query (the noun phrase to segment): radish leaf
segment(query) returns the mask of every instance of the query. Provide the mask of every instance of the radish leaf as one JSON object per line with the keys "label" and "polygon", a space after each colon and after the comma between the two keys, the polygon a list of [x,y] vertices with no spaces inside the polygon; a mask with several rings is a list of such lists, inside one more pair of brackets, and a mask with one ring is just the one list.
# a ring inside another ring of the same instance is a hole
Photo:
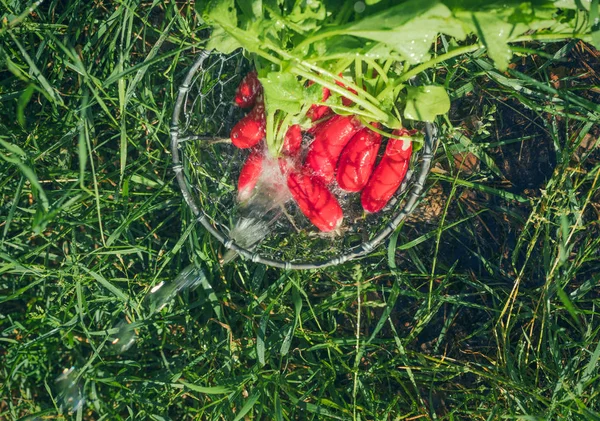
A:
{"label": "radish leaf", "polygon": [[403,116],[407,119],[432,122],[437,115],[445,114],[450,109],[450,101],[448,95],[442,86],[429,86],[407,87],[406,104]]}

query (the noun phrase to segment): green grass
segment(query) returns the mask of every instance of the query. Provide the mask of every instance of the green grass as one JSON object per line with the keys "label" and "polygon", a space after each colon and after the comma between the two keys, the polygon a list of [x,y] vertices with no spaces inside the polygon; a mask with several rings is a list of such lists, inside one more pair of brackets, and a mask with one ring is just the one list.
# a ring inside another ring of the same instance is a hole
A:
{"label": "green grass", "polygon": [[[440,213],[427,221],[407,222],[386,246],[361,261],[318,272],[284,272],[240,261],[220,268],[218,243],[192,222],[171,172],[168,127],[177,86],[202,43],[196,15],[185,3],[138,1],[102,2],[47,0],[30,13],[20,1],[0,0],[0,214],[0,419],[173,419],[353,419],[385,420],[600,419],[600,226],[600,152],[593,145],[600,133],[599,54],[578,42],[524,44],[510,71],[498,73],[484,56],[455,57],[429,76],[451,89],[454,109],[443,123],[444,138],[428,188],[441,202]],[[184,291],[161,312],[149,315],[142,299],[155,284],[172,281],[191,262],[203,267],[208,279],[197,289]],[[68,367],[76,368],[86,403],[72,415],[62,407],[56,378]],[[118,355],[110,343],[116,325],[125,319],[136,323],[138,339],[133,347]],[[478,171],[458,171],[453,154],[467,151],[479,156]]]}

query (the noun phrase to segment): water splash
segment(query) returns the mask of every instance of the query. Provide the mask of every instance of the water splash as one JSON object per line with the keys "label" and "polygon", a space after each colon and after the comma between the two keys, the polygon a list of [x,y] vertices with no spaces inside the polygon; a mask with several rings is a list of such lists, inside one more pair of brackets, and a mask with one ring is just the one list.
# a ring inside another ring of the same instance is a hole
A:
{"label": "water splash", "polygon": [[[252,250],[269,235],[273,226],[277,221],[283,212],[279,209],[275,209],[262,213],[254,209],[254,215],[244,216],[240,217],[229,234],[230,238],[235,241],[237,245],[246,249]],[[232,250],[228,250],[223,257],[222,263],[226,264],[237,258],[237,253]]]}
{"label": "water splash", "polygon": [[[280,168],[278,158],[265,157],[263,161],[263,169],[259,179],[250,199],[239,206],[239,215],[228,236],[238,245],[251,251],[270,234],[275,224],[283,213],[283,206],[291,197],[286,181],[286,176]],[[237,255],[236,251],[228,250],[222,260],[223,264],[230,263]]]}
{"label": "water splash", "polygon": [[55,379],[56,387],[58,394],[58,398],[60,402],[60,406],[69,412],[75,412],[81,408],[82,408],[85,401],[83,397],[82,389],[79,380],[79,375],[74,366],[70,368],[65,368],[59,376]]}
{"label": "water splash", "polygon": [[134,323],[129,323],[125,320],[121,320],[112,330],[116,329],[115,333],[109,336],[109,340],[113,351],[120,354],[126,351],[132,347],[135,343],[138,337],[135,328],[138,326]]}
{"label": "water splash", "polygon": [[[178,294],[182,291],[187,289],[194,290],[206,277],[203,270],[192,264],[182,270],[179,274],[173,281],[169,282],[162,281],[151,289],[142,301],[142,306],[149,310],[146,319],[161,310]],[[138,339],[137,329],[141,327],[143,323],[139,321],[131,323],[124,319],[108,331],[108,339],[111,351],[117,354],[120,354],[128,350],[135,344]]]}
{"label": "water splash", "polygon": [[178,276],[172,282],[161,282],[157,285],[153,287],[143,300],[142,305],[150,310],[150,315],[161,310],[178,294],[182,291],[187,289],[194,290],[202,281],[206,279],[204,272],[193,264],[191,264],[182,270]]}

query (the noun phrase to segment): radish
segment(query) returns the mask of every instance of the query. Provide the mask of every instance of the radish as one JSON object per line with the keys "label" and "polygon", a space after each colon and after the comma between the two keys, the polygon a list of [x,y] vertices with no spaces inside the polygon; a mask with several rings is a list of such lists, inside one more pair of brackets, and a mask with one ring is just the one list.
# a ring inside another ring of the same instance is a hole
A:
{"label": "radish", "polygon": [[[344,190],[350,192],[357,192],[363,189],[368,181],[373,169],[381,142],[381,135],[366,127],[355,134],[343,150],[338,162],[336,178],[339,186]],[[378,123],[375,127],[379,128]]]}
{"label": "radish", "polygon": [[252,110],[235,125],[230,133],[230,137],[233,144],[239,148],[250,148],[254,146],[264,138],[266,125],[264,104],[259,101]]}
{"label": "radish", "polygon": [[300,125],[292,125],[287,131],[284,139],[284,143],[282,149],[282,153],[278,160],[278,164],[280,169],[281,174],[286,175],[291,169],[295,168],[299,160],[299,154],[302,142],[302,133]]}
{"label": "radish", "polygon": [[[307,116],[313,121],[319,120],[328,116],[332,111],[330,107],[325,105],[319,105],[313,104],[307,112]],[[331,93],[329,88],[323,87],[322,90],[322,102],[324,102],[330,97]],[[342,97],[342,104],[345,106],[349,106],[353,104],[353,101],[345,97]],[[336,81],[335,83],[339,86],[346,88],[346,86],[342,82]],[[357,91],[351,88],[350,87],[349,91],[357,95]],[[314,81],[309,81],[308,86],[313,85]],[[341,72],[338,76],[342,77]]]}
{"label": "radish", "polygon": [[302,142],[302,136],[301,127],[297,124],[289,127],[287,131],[285,136],[282,150],[282,154],[289,156],[295,156],[300,150]]}
{"label": "radish", "polygon": [[307,132],[313,136],[314,136],[324,128],[330,122],[331,118],[326,118],[321,120],[317,123],[312,125],[307,131]]}
{"label": "radish", "polygon": [[287,184],[290,192],[302,212],[317,228],[323,232],[329,232],[335,230],[341,225],[343,218],[343,212],[336,198],[320,179],[310,174],[305,169],[301,171],[291,171],[287,179]]}
{"label": "radish", "polygon": [[[401,139],[391,138],[388,142],[385,153],[385,155],[391,157],[389,158],[395,161],[400,161],[409,160],[411,156],[412,152],[412,144],[410,141]],[[404,128],[392,131],[393,136],[406,137],[410,137],[417,133],[417,130],[408,130]]]}
{"label": "radish", "polygon": [[[331,113],[331,109],[330,106],[313,104],[307,112],[307,116],[313,121],[319,120],[325,117]],[[329,98],[330,94],[330,90],[324,86],[322,89],[322,102],[324,102]],[[311,86],[313,83],[313,81],[309,81],[307,86]]]}
{"label": "radish", "polygon": [[262,152],[258,150],[254,150],[247,158],[241,170],[238,181],[238,193],[237,197],[239,202],[245,202],[250,198],[263,169],[263,164],[264,156]]}
{"label": "radish", "polygon": [[[405,177],[409,167],[410,158],[412,153],[412,142],[398,139],[390,139],[383,157],[371,176],[361,195],[361,202],[365,211],[372,213],[380,211],[389,201],[401,184]],[[409,132],[403,129],[392,132],[397,136],[406,136]]]}
{"label": "radish", "polygon": [[360,121],[352,116],[347,116],[335,115],[323,126],[316,132],[314,141],[311,144],[307,153],[305,165],[313,171],[315,175],[328,184],[334,179],[335,166],[343,149],[350,140],[362,127]]}
{"label": "radish", "polygon": [[255,71],[251,71],[253,72],[248,73],[241,82],[237,89],[234,101],[239,107],[244,108],[248,108],[254,105],[259,94],[262,90],[262,87]]}

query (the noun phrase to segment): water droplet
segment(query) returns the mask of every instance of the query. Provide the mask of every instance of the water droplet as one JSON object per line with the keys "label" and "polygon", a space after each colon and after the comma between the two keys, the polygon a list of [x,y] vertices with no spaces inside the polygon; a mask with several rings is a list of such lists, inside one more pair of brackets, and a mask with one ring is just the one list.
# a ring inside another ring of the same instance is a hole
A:
{"label": "water droplet", "polygon": [[60,406],[69,412],[74,412],[83,407],[84,401],[78,373],[74,366],[70,368],[65,368],[59,376],[55,379],[56,387],[58,393],[57,396],[60,402]]}
{"label": "water droplet", "polygon": [[363,13],[366,8],[366,6],[364,2],[362,1],[356,1],[354,5],[354,9],[356,13]]}

